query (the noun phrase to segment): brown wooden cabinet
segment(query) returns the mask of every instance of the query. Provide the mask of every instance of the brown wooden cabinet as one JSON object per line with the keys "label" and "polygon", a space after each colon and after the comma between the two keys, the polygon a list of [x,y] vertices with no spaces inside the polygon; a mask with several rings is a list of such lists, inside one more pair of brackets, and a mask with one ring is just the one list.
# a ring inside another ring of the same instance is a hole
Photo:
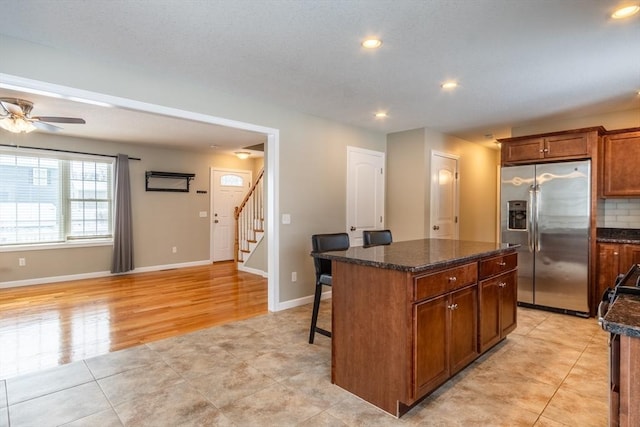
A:
{"label": "brown wooden cabinet", "polygon": [[516,328],[517,282],[517,272],[514,270],[490,279],[481,281],[479,285],[480,298],[479,345],[480,352],[483,352],[499,342]]}
{"label": "brown wooden cabinet", "polygon": [[552,161],[589,158],[598,140],[598,134],[603,128],[590,128],[573,131],[561,132],[549,134],[521,137],[507,138],[498,140],[501,144],[501,157],[503,165]]}
{"label": "brown wooden cabinet", "polygon": [[595,295],[596,302],[600,300],[605,290],[609,287],[613,287],[616,279],[619,274],[626,273],[633,264],[640,263],[640,244],[618,243],[598,243],[597,278],[597,283]]}
{"label": "brown wooden cabinet", "polygon": [[478,356],[477,337],[478,289],[476,284],[414,305],[415,331],[415,344],[414,396],[421,396],[433,390],[471,362]]}
{"label": "brown wooden cabinet", "polygon": [[640,360],[637,356],[640,352],[640,338],[626,335],[611,334],[610,347],[610,426],[633,427],[640,425],[640,407],[637,403],[640,393]]}
{"label": "brown wooden cabinet", "polygon": [[603,163],[603,182],[601,195],[604,197],[640,197],[640,173],[638,173],[638,164],[637,159],[640,159],[640,128],[633,128],[624,130],[608,132],[603,139],[602,145],[603,149],[602,161]]}
{"label": "brown wooden cabinet", "polygon": [[479,351],[483,352],[499,342],[509,333],[516,328],[517,290],[517,254],[507,254],[482,260],[479,264],[479,276],[480,280],[479,289]]}

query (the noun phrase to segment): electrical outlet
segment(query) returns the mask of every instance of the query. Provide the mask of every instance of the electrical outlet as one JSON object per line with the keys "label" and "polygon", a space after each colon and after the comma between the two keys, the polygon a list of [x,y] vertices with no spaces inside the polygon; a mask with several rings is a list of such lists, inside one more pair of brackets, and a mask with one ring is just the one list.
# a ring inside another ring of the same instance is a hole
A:
{"label": "electrical outlet", "polygon": [[297,272],[292,272],[291,275],[291,280],[292,282],[296,282],[297,280]]}
{"label": "electrical outlet", "polygon": [[172,248],[172,253],[175,253],[173,254],[177,253],[177,247],[175,246],[173,247]]}
{"label": "electrical outlet", "polygon": [[19,266],[22,267],[26,266],[26,258],[19,258]]}

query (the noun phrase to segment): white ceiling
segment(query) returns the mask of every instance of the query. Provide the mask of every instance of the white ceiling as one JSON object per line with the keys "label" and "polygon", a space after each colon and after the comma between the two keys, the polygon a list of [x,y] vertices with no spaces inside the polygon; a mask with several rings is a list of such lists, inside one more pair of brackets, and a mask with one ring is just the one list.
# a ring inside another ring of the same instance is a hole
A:
{"label": "white ceiling", "polygon": [[[637,108],[640,113],[640,14],[622,22],[608,17],[624,0],[220,0],[88,1],[0,0],[0,33],[113,63],[131,66],[270,102],[341,122],[386,133],[424,127],[476,142],[486,142],[485,135],[509,136],[510,128],[536,121],[592,115]],[[56,104],[63,101],[24,96],[37,103],[32,114],[85,117],[87,125],[60,125],[70,132],[98,132],[101,138],[170,144],[180,138],[205,146],[216,144],[231,149],[264,141],[264,136],[243,131],[228,131],[206,123],[181,126],[167,118],[115,109],[108,111],[83,104]],[[374,35],[383,39],[382,49],[368,52],[359,45],[363,38]],[[453,92],[442,91],[439,84],[448,79],[458,80],[461,86]],[[388,111],[387,119],[374,119],[375,111]],[[123,121],[137,126],[112,126]]]}

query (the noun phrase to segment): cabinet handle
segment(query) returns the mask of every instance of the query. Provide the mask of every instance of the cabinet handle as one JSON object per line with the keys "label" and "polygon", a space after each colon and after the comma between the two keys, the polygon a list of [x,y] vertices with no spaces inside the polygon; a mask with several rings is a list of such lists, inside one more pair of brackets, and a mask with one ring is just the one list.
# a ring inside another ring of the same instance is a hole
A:
{"label": "cabinet handle", "polygon": [[451,277],[449,277],[449,281],[451,282],[455,282],[457,281],[457,277],[453,276]]}
{"label": "cabinet handle", "polygon": [[614,252],[613,254],[614,256],[618,256],[620,254],[618,252]]}
{"label": "cabinet handle", "polygon": [[507,285],[506,284],[505,282],[501,282],[497,285],[501,288],[503,288]]}
{"label": "cabinet handle", "polygon": [[502,267],[506,266],[506,262],[502,261],[501,261],[497,263],[499,267],[500,266]]}
{"label": "cabinet handle", "polygon": [[453,310],[457,309],[458,308],[458,304],[457,303],[455,304],[451,304],[447,306],[448,309]]}

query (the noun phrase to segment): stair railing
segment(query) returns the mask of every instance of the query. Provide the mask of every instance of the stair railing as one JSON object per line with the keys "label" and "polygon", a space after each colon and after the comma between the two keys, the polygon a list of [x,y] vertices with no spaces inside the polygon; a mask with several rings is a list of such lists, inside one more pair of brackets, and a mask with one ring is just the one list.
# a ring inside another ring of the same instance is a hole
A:
{"label": "stair railing", "polygon": [[264,232],[264,198],[263,179],[264,169],[262,169],[253,185],[239,206],[234,208],[234,217],[236,221],[235,234],[234,257],[236,262],[245,260],[243,255],[250,252],[250,243],[256,243],[256,232]]}

